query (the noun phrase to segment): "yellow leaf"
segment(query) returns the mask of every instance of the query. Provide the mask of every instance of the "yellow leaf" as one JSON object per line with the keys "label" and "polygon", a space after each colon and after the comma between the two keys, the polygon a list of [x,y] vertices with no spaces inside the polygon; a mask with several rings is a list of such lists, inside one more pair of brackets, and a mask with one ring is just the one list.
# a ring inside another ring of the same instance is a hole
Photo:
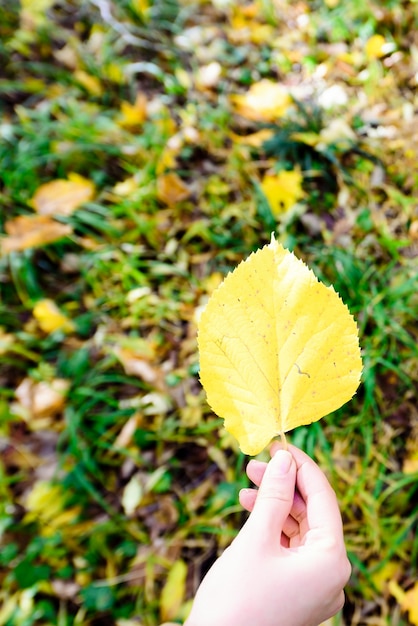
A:
{"label": "yellow leaf", "polygon": [[418,626],[418,582],[416,582],[414,586],[409,590],[405,592],[405,596],[401,605],[403,610],[408,611],[409,616],[409,620],[414,626]]}
{"label": "yellow leaf", "polygon": [[272,129],[263,129],[256,132],[245,136],[241,136],[236,134],[231,131],[230,134],[231,139],[236,143],[241,144],[248,145],[252,147],[260,147],[273,136],[274,133]]}
{"label": "yellow leaf", "polygon": [[386,46],[386,39],[381,35],[377,34],[370,37],[367,41],[365,45],[365,50],[366,56],[370,59],[375,59],[383,57],[387,53]]}
{"label": "yellow leaf", "polygon": [[30,413],[31,417],[36,418],[53,415],[59,412],[64,408],[65,400],[70,384],[68,380],[59,378],[48,381],[41,381],[36,383],[30,378],[24,378],[15,391],[15,395],[20,405]]}
{"label": "yellow leaf", "polygon": [[168,143],[163,150],[157,164],[156,172],[158,176],[164,173],[165,171],[175,167],[176,163],[176,159],[178,155],[181,147],[171,147]]}
{"label": "yellow leaf", "polygon": [[[372,573],[370,577],[374,585],[379,592],[382,593],[388,585],[390,580],[396,578],[400,570],[400,566],[399,562],[393,561],[388,561],[387,563]],[[370,561],[370,569],[374,569],[375,567],[379,565],[379,561]]]}
{"label": "yellow leaf", "polygon": [[122,64],[114,62],[115,63],[108,63],[103,66],[103,77],[116,84],[123,85],[126,81],[126,73]]}
{"label": "yellow leaf", "polygon": [[403,467],[402,469],[403,473],[408,474],[418,473],[418,450],[412,452],[404,459],[403,463]]}
{"label": "yellow leaf", "polygon": [[256,121],[274,121],[283,116],[289,108],[292,102],[291,98],[288,91],[284,86],[266,79],[264,79],[252,85],[247,93],[243,95],[232,95],[231,98],[237,112],[244,117]]}
{"label": "yellow leaf", "polygon": [[288,211],[304,194],[302,186],[303,177],[299,171],[282,171],[277,174],[265,176],[260,186],[270,205],[273,215],[276,217],[281,213]]}
{"label": "yellow leaf", "polygon": [[200,377],[210,405],[214,411],[225,419],[225,428],[238,439],[242,452],[252,455],[258,454],[274,436],[315,421],[339,407],[351,398],[359,385],[362,367],[356,323],[347,308],[333,288],[323,285],[305,264],[276,242],[273,237],[271,243],[254,253],[234,270],[213,293],[199,321],[198,341],[200,357]]}
{"label": "yellow leaf", "polygon": [[142,415],[138,412],[133,415],[124,425],[114,443],[114,448],[128,447],[130,444],[136,431],[140,427],[142,419]]}
{"label": "yellow leaf", "polygon": [[185,69],[182,67],[177,67],[175,71],[175,76],[180,85],[186,90],[188,90],[192,87],[193,83],[192,77],[190,73]]}
{"label": "yellow leaf", "polygon": [[331,144],[337,144],[341,149],[350,147],[358,139],[355,133],[351,128],[346,121],[340,118],[336,118],[329,125],[322,129],[318,137],[319,139],[319,144],[324,144],[327,146]]}
{"label": "yellow leaf", "polygon": [[136,376],[149,383],[155,383],[157,380],[159,375],[158,370],[151,365],[148,361],[141,357],[141,355],[136,352],[135,348],[124,348],[117,346],[112,350],[124,368],[126,374]]}
{"label": "yellow leaf", "polygon": [[276,29],[272,26],[268,24],[259,24],[252,27],[250,31],[250,40],[255,44],[265,44],[270,43],[274,40],[277,35]]}
{"label": "yellow leaf", "polygon": [[389,590],[391,594],[397,601],[403,611],[408,612],[409,616],[409,620],[414,626],[418,626],[418,582],[416,582],[412,588],[405,592],[394,579],[389,582]]}
{"label": "yellow leaf", "polygon": [[32,205],[39,214],[47,216],[61,215],[66,216],[70,215],[80,206],[93,198],[95,191],[94,183],[87,179],[74,173],[68,175],[68,180],[58,179],[42,185],[37,190],[32,199]]}
{"label": "yellow leaf", "polygon": [[317,145],[320,141],[320,137],[317,133],[311,132],[296,132],[291,134],[291,138],[292,140],[300,142],[313,147]]}
{"label": "yellow leaf", "polygon": [[134,475],[127,484],[124,489],[122,494],[121,503],[125,513],[127,516],[131,516],[134,512],[137,507],[140,503],[143,497],[144,493],[144,489],[142,484],[138,475]]}
{"label": "yellow leaf", "polygon": [[117,195],[123,197],[128,197],[134,193],[139,188],[139,184],[137,179],[134,175],[120,182],[115,184],[112,191]]}
{"label": "yellow leaf", "polygon": [[0,356],[6,354],[13,345],[15,341],[15,336],[10,333],[6,333],[3,328],[3,327],[0,326]]}
{"label": "yellow leaf", "polygon": [[130,6],[135,13],[146,22],[150,21],[149,20],[150,14],[150,0],[131,0]]}
{"label": "yellow leaf", "polygon": [[71,43],[67,43],[66,45],[59,49],[53,51],[53,55],[57,60],[68,68],[74,70],[77,66],[79,62],[77,52],[75,48]]}
{"label": "yellow leaf", "polygon": [[121,104],[121,114],[119,120],[119,124],[123,127],[130,128],[142,125],[146,119],[147,113],[147,101],[146,97],[143,93],[139,93],[136,98],[134,105],[124,100]]}
{"label": "yellow leaf", "polygon": [[171,172],[159,176],[157,180],[157,195],[158,199],[170,206],[189,198],[191,193],[189,188],[175,172]]}
{"label": "yellow leaf", "polygon": [[80,507],[77,506],[66,508],[66,502],[67,498],[66,493],[63,487],[59,485],[55,485],[48,481],[37,481],[29,493],[26,500],[26,506],[27,512],[25,518],[25,522],[36,521],[41,525],[41,535],[47,536],[52,534],[55,530],[65,530],[68,534],[68,526],[75,522],[80,513]]}
{"label": "yellow leaf", "polygon": [[163,621],[171,620],[176,618],[184,598],[187,572],[187,567],[183,560],[177,560],[171,568],[161,594],[160,603],[160,616]]}
{"label": "yellow leaf", "polygon": [[103,89],[100,80],[96,77],[89,74],[83,70],[78,70],[74,71],[73,76],[78,82],[86,91],[94,96],[99,96],[103,94]]}
{"label": "yellow leaf", "polygon": [[41,329],[46,333],[51,333],[60,330],[64,332],[70,332],[75,329],[73,323],[65,315],[61,313],[55,302],[49,299],[38,300],[33,309],[33,314]]}
{"label": "yellow leaf", "polygon": [[58,485],[54,485],[47,481],[37,481],[29,493],[26,500],[26,508],[29,514],[28,518],[33,519],[40,517],[45,521],[49,521],[62,512],[65,504],[65,499],[63,489]]}
{"label": "yellow leaf", "polygon": [[8,254],[12,252],[19,251],[30,248],[42,246],[53,242],[71,234],[72,230],[71,226],[57,222],[48,216],[28,215],[30,216],[20,216],[6,222],[5,225],[5,230],[8,235],[1,240],[1,250],[2,254]]}
{"label": "yellow leaf", "polygon": [[26,29],[34,30],[47,22],[48,9],[54,4],[54,0],[21,0],[21,4],[22,12],[20,17],[21,23],[21,28]]}
{"label": "yellow leaf", "polygon": [[10,596],[8,593],[6,598],[1,597],[2,601],[0,612],[0,624],[3,625],[8,623],[13,614],[17,614],[19,610],[19,592]]}

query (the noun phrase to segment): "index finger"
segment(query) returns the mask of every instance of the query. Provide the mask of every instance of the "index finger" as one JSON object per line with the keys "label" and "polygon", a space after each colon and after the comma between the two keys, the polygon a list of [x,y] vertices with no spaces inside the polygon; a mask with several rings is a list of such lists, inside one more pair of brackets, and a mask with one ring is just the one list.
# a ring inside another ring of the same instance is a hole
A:
{"label": "index finger", "polygon": [[287,446],[295,460],[297,469],[297,487],[298,491],[305,503],[306,507],[306,518],[307,528],[309,531],[316,530],[330,534],[333,538],[343,537],[343,528],[341,516],[336,495],[325,475],[319,467],[309,456],[299,449],[292,445]]}

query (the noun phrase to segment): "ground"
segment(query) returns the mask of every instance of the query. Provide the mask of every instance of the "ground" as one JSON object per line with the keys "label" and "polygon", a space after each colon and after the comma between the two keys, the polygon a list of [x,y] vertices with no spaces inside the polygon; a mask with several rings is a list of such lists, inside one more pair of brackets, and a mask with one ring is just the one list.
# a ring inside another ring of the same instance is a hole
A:
{"label": "ground", "polygon": [[274,237],[308,264],[320,279],[336,288],[358,323],[363,363],[362,382],[353,400],[315,424],[295,429],[288,437],[320,463],[336,491],[343,514],[347,547],[353,569],[344,610],[333,625],[418,625],[417,534],[418,411],[417,407],[418,105],[417,2],[304,1],[260,0],[256,2],[148,0],[5,1],[0,8],[0,444],[1,448],[0,481],[0,625],[156,625],[165,620],[184,620],[200,578],[246,519],[236,497],[246,483],[244,455],[208,405],[198,377],[197,320],[213,290],[240,261]]}

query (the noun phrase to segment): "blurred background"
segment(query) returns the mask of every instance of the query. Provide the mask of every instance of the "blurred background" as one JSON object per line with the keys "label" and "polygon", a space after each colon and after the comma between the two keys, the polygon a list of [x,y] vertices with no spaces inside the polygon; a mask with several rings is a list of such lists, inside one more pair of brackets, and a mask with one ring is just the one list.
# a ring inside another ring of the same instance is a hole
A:
{"label": "blurred background", "polygon": [[358,321],[364,364],[362,383],[355,398],[337,412],[290,434],[290,441],[310,454],[324,469],[339,497],[353,572],[343,613],[328,623],[335,625],[418,625],[417,538],[418,418],[417,398],[418,236],[418,6],[416,1],[300,0],[256,0],[247,3],[228,0],[1,0],[0,15],[0,626],[154,626],[166,620],[183,622],[200,579],[245,521],[236,496],[246,484],[246,459],[208,406],[200,382],[195,326],[200,312],[223,277],[251,252],[275,238],[302,258],[326,284],[333,284]]}

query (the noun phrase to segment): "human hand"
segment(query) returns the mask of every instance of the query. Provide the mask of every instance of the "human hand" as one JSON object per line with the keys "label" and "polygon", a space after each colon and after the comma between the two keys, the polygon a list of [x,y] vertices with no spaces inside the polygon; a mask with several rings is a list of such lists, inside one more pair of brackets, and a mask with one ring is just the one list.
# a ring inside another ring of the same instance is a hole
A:
{"label": "human hand", "polygon": [[247,475],[260,489],[243,489],[240,494],[240,502],[251,514],[235,539],[211,568],[198,589],[186,626],[316,626],[338,612],[344,604],[344,587],[352,571],[345,550],[341,518],[335,494],[324,474],[309,456],[291,445],[288,452],[280,449],[280,444],[273,444],[272,458],[268,464],[253,460],[247,465]]}

